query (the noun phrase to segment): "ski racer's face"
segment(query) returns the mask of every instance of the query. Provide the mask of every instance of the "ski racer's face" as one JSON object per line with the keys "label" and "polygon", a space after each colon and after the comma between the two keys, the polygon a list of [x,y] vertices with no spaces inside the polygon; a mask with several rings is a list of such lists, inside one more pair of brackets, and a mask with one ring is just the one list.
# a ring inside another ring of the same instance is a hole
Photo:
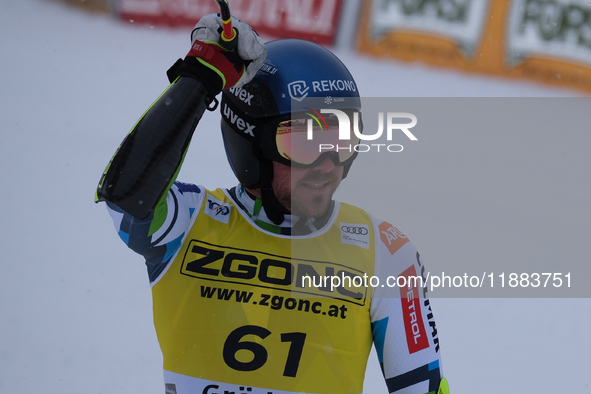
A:
{"label": "ski racer's face", "polygon": [[344,167],[341,165],[336,165],[331,158],[327,156],[315,166],[310,168],[305,168],[291,167],[277,162],[273,162],[274,175],[272,185],[275,194],[280,203],[294,214],[304,218],[321,215],[328,209],[333,195],[341,181]]}

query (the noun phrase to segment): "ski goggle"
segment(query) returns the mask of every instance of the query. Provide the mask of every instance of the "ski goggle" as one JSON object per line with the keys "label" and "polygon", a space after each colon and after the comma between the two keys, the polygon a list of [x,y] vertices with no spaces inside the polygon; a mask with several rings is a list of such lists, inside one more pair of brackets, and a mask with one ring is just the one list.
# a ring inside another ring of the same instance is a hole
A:
{"label": "ski goggle", "polygon": [[355,111],[343,111],[347,116],[349,126],[344,125],[344,131],[349,139],[340,139],[340,122],[337,115],[330,113],[320,113],[311,109],[309,112],[293,114],[291,118],[278,123],[275,132],[275,137],[277,152],[282,158],[288,160],[295,165],[309,167],[317,165],[320,161],[321,156],[330,155],[337,165],[345,165],[353,161],[357,154],[356,147],[360,141],[357,135],[362,129],[360,114]]}

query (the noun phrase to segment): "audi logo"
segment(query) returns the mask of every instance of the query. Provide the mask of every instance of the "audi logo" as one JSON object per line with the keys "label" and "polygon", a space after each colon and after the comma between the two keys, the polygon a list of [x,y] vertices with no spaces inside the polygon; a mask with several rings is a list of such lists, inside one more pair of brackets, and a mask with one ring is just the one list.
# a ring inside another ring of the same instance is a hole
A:
{"label": "audi logo", "polygon": [[367,235],[368,233],[368,229],[364,227],[343,226],[342,226],[341,229],[343,232],[352,234],[361,235]]}

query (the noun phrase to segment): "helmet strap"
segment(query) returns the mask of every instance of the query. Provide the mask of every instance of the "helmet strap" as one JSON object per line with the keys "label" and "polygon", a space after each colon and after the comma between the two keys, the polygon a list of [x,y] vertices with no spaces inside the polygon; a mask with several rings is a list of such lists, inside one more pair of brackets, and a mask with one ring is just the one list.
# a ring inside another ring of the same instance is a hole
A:
{"label": "helmet strap", "polygon": [[274,224],[279,225],[284,221],[284,215],[290,213],[279,201],[276,196],[271,186],[266,186],[261,189],[261,198],[263,207],[267,216]]}

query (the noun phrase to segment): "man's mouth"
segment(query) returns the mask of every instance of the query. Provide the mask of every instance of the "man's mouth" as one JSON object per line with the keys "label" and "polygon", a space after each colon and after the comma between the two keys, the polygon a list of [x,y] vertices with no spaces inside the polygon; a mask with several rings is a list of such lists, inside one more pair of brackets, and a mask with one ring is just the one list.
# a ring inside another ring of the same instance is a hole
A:
{"label": "man's mouth", "polygon": [[330,183],[327,181],[323,182],[310,182],[302,183],[306,186],[313,189],[323,189],[327,185]]}

